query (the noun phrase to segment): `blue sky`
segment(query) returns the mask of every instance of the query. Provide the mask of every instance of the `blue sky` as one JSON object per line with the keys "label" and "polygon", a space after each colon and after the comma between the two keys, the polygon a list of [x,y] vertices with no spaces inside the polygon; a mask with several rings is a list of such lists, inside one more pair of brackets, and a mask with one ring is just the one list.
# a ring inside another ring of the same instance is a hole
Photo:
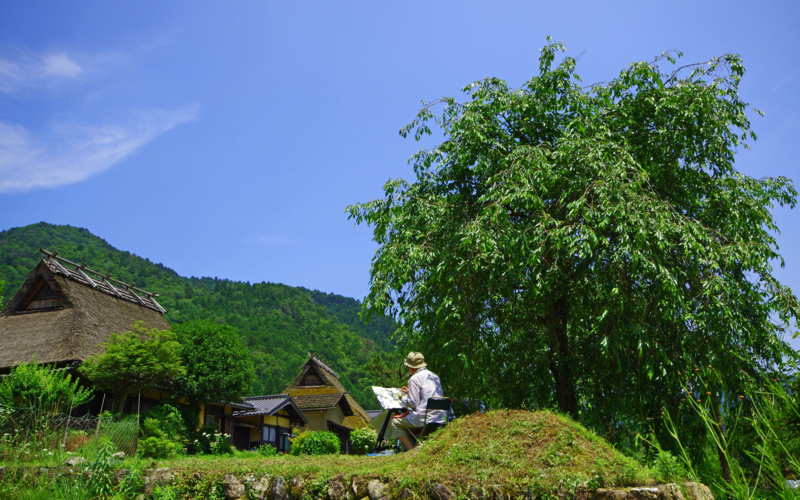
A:
{"label": "blue sky", "polygon": [[[800,5],[796,2],[412,2],[3,2],[0,6],[0,230],[42,221],[84,227],[118,247],[162,263],[185,275],[286,283],[361,298],[367,291],[369,263],[375,249],[368,227],[355,228],[343,212],[346,205],[379,197],[386,179],[412,176],[406,161],[421,145],[400,137],[397,131],[414,117],[421,100],[457,94],[464,85],[487,76],[501,77],[516,87],[536,73],[538,52],[548,34],[566,43],[569,56],[583,53],[577,71],[587,83],[611,79],[630,62],[649,59],[668,49],[683,50],[686,62],[698,62],[728,52],[741,53],[748,71],[741,88],[744,98],[767,115],[753,120],[759,140],[738,156],[737,167],[747,175],[798,177],[796,146],[800,132],[800,69],[795,59],[800,40]],[[800,292],[800,218],[797,210],[774,210],[782,234],[778,241],[787,266],[775,275]]]}

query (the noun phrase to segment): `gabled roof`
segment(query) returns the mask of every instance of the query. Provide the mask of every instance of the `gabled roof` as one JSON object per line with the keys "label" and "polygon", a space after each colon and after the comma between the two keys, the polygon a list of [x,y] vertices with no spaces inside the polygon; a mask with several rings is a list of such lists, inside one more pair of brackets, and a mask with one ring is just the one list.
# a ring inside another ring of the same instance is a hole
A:
{"label": "gabled roof", "polygon": [[369,419],[373,419],[380,415],[384,410],[365,410],[366,414],[371,418]]}
{"label": "gabled roof", "polygon": [[[297,401],[300,408],[305,410],[303,404],[322,404],[329,399],[338,398],[336,403],[323,407],[314,407],[313,410],[334,408],[341,398],[342,405],[348,406],[351,412],[344,415],[355,415],[361,418],[365,425],[371,420],[365,411],[346,390],[339,380],[338,375],[325,363],[313,355],[309,355],[309,359],[304,364],[294,382],[283,392],[292,396]],[[317,376],[322,380],[322,385],[304,386],[303,382],[310,376]],[[330,396],[326,399],[309,399],[301,405],[299,399],[313,396]]]}
{"label": "gabled roof", "polygon": [[[38,362],[63,365],[78,361],[84,361],[91,355],[101,351],[103,342],[107,341],[111,332],[121,333],[130,330],[135,321],[142,321],[147,328],[170,329],[169,323],[163,318],[162,310],[152,298],[156,295],[139,296],[129,284],[130,289],[119,288],[105,281],[88,277],[87,270],[77,265],[71,270],[56,259],[49,258],[42,261],[31,271],[22,285],[12,297],[0,313],[0,369],[5,369],[23,362],[29,362],[35,355]],[[44,287],[49,288],[46,295],[57,298],[57,305],[44,309],[26,310],[28,304]]]}
{"label": "gabled roof", "polygon": [[344,415],[347,416],[354,415],[353,409],[347,400],[345,393],[334,393],[332,394],[327,394],[300,396],[294,396],[293,398],[299,408],[304,411],[325,410],[334,409],[337,405],[341,405]]}
{"label": "gabled roof", "polygon": [[243,402],[251,406],[251,409],[235,412],[234,416],[238,417],[251,416],[268,415],[272,416],[282,409],[286,408],[291,413],[307,424],[308,420],[291,396],[284,394],[279,395],[270,395],[250,397],[244,398]]}

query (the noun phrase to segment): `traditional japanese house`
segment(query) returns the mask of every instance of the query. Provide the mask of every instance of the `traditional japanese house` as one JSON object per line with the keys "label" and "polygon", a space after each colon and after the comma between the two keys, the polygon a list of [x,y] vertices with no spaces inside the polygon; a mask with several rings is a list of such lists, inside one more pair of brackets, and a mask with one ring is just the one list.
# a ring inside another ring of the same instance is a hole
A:
{"label": "traditional japanese house", "polygon": [[350,431],[367,426],[370,418],[366,412],[345,389],[341,383],[337,374],[323,362],[314,356],[310,356],[308,361],[304,364],[295,380],[283,393],[292,396],[298,407],[305,415],[307,423],[302,429],[319,430],[327,430],[336,434],[341,442],[342,453],[350,453],[349,435]]}
{"label": "traditional japanese house", "polygon": [[[28,275],[25,280],[0,313],[0,374],[8,373],[12,367],[35,358],[38,363],[49,364],[78,376],[77,367],[90,356],[102,351],[102,343],[108,340],[112,332],[121,333],[130,330],[135,322],[142,321],[147,328],[171,329],[164,316],[165,311],[155,299],[158,295],[111,278],[111,274],[103,274],[44,250],[39,250],[46,256]],[[250,409],[250,404],[217,403],[203,408],[200,424],[212,417],[222,433],[233,434],[233,410]],[[144,394],[131,396],[123,408],[123,412],[136,413],[157,405],[166,393],[155,390]],[[111,398],[97,392],[93,401],[73,410],[71,415],[98,414],[104,409],[109,411]]]}
{"label": "traditional japanese house", "polygon": [[234,412],[235,421],[233,435],[233,443],[239,449],[252,449],[264,445],[271,445],[281,452],[288,452],[290,447],[289,438],[292,428],[299,428],[307,425],[308,421],[291,396],[284,394],[244,398],[243,403],[252,407]]}

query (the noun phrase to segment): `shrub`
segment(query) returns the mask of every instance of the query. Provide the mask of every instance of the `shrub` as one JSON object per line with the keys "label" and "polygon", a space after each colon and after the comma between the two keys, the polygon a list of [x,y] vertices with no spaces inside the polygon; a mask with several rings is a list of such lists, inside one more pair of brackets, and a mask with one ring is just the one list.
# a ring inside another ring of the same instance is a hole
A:
{"label": "shrub", "polygon": [[87,469],[89,473],[87,485],[87,489],[93,498],[100,497],[107,497],[112,495],[115,466],[112,459],[112,455],[115,451],[115,446],[111,441],[105,441],[98,451],[96,457],[88,463]]}
{"label": "shrub", "polygon": [[654,459],[653,466],[655,474],[664,482],[669,482],[678,481],[686,477],[686,472],[684,468],[679,462],[677,458],[667,451],[661,450]]}
{"label": "shrub", "polygon": [[11,369],[10,373],[0,381],[0,406],[34,408],[40,411],[68,413],[71,409],[91,400],[93,391],[85,387],[80,387],[77,380],[73,381],[71,375],[60,372],[54,371],[50,365],[39,365],[34,357],[30,363],[22,363],[16,367]]}
{"label": "shrub", "polygon": [[376,431],[370,427],[364,427],[364,428],[353,430],[350,434],[350,438],[354,454],[364,455],[375,447],[377,440],[377,431]]}
{"label": "shrub", "polygon": [[166,438],[151,436],[139,442],[137,454],[144,458],[163,459],[173,456],[176,452],[178,444]]}
{"label": "shrub", "polygon": [[234,454],[233,449],[228,441],[229,434],[220,433],[215,430],[211,433],[203,433],[202,436],[207,443],[206,447],[211,455]]}
{"label": "shrub", "polygon": [[182,414],[178,409],[168,404],[164,404],[152,408],[144,413],[144,418],[142,428],[144,437],[163,437],[175,441],[179,440],[187,434],[187,428]]}
{"label": "shrub", "polygon": [[258,454],[264,457],[271,457],[278,456],[278,452],[276,448],[268,444],[264,444],[257,449]]}
{"label": "shrub", "polygon": [[304,431],[298,436],[292,439],[291,455],[314,455],[335,454],[340,452],[340,442],[338,437],[330,431]]}

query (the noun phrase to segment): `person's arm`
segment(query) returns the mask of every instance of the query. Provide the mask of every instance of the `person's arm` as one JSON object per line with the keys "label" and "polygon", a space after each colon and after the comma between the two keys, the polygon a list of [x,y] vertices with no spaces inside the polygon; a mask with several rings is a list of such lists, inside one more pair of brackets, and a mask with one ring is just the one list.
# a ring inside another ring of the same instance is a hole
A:
{"label": "person's arm", "polygon": [[419,383],[415,377],[411,377],[408,383],[406,394],[401,400],[404,404],[412,409],[416,409],[418,405],[418,396],[420,392]]}

